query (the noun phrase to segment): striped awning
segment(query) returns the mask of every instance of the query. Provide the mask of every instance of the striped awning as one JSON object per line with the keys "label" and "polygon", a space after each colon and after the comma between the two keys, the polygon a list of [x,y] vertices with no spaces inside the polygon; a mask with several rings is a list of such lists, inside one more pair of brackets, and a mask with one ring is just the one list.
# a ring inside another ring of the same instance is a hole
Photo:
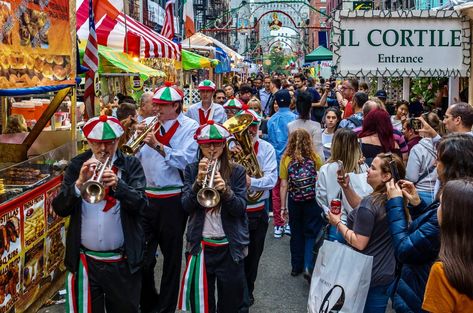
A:
{"label": "striped awning", "polygon": [[[180,46],[172,41],[157,33],[147,26],[126,15],[114,6],[114,1],[99,1],[95,9],[96,29],[98,44],[120,50],[126,53],[143,58],[164,58],[180,60],[181,55]],[[80,40],[87,40],[88,34],[88,18],[85,18],[88,14],[89,5],[87,0],[77,0],[77,34]]]}

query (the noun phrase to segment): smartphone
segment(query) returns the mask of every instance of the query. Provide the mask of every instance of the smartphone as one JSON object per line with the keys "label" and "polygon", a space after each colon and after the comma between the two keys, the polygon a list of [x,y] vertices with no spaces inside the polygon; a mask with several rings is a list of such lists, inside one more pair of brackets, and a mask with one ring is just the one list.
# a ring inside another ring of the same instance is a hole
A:
{"label": "smartphone", "polygon": [[417,131],[421,129],[422,129],[423,126],[421,121],[417,119],[413,118],[411,120],[410,118],[409,124],[410,122],[410,127],[415,131]]}
{"label": "smartphone", "polygon": [[338,167],[338,169],[337,174],[341,176],[344,176],[345,175],[345,171],[343,161],[339,160],[337,161]]}
{"label": "smartphone", "polygon": [[393,159],[392,161],[389,162],[390,170],[391,173],[395,183],[397,183],[400,179],[400,178],[396,163]]}

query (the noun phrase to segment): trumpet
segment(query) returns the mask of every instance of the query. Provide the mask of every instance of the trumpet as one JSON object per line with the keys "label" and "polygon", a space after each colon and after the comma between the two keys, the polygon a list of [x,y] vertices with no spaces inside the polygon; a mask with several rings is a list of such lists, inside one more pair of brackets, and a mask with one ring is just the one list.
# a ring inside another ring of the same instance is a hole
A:
{"label": "trumpet", "polygon": [[217,206],[220,202],[220,195],[218,191],[214,187],[214,182],[215,174],[220,165],[220,161],[213,159],[209,161],[207,169],[207,174],[204,180],[202,187],[197,194],[197,200],[200,205],[206,208],[213,208]]}
{"label": "trumpet", "polygon": [[128,141],[128,142],[123,145],[120,147],[121,151],[127,155],[134,155],[142,148],[144,144],[144,140],[147,136],[149,132],[153,131],[154,132],[152,133],[156,133],[156,131],[160,131],[162,124],[160,124],[160,127],[156,130],[154,131],[155,126],[159,123],[159,115],[153,118],[140,135],[137,135],[137,134],[136,130],[135,132]]}
{"label": "trumpet", "polygon": [[87,202],[92,204],[97,203],[101,201],[105,198],[105,188],[102,182],[102,177],[105,170],[110,167],[111,160],[110,157],[107,157],[106,161],[103,163],[99,161],[96,163],[94,173],[92,177],[88,181],[83,184],[81,191],[81,195],[83,199]]}

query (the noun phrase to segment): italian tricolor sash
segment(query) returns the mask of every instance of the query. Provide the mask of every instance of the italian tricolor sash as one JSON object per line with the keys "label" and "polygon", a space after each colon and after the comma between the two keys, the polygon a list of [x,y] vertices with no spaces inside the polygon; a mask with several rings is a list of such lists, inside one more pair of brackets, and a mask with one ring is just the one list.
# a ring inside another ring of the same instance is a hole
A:
{"label": "italian tricolor sash", "polygon": [[247,203],[246,211],[249,212],[255,212],[262,211],[265,207],[265,202],[263,201],[255,203]]}
{"label": "italian tricolor sash", "polygon": [[67,297],[66,300],[66,313],[92,313],[91,304],[91,297],[89,285],[87,256],[95,260],[103,262],[118,262],[124,259],[121,253],[111,252],[81,251],[78,270],[76,274],[69,272],[67,273],[66,284]]}
{"label": "italian tricolor sash", "polygon": [[[208,302],[208,290],[205,264],[204,251],[206,246],[223,246],[228,244],[228,240],[226,238],[219,240],[213,240],[208,238],[204,238],[201,242],[201,251],[196,255],[189,256],[188,258],[186,267],[182,281],[178,305],[178,310],[191,311],[191,298],[194,298],[194,306],[192,311],[195,313],[209,313]],[[190,293],[192,289],[193,294]]]}
{"label": "italian tricolor sash", "polygon": [[155,198],[167,198],[181,194],[182,186],[168,186],[166,187],[161,187],[163,188],[157,187],[147,187],[145,191],[145,192],[148,197]]}

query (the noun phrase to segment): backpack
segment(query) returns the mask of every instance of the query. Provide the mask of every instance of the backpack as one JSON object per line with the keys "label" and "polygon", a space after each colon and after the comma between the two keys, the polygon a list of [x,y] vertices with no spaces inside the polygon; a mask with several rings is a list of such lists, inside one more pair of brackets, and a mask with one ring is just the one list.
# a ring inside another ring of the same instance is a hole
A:
{"label": "backpack", "polygon": [[288,167],[288,190],[291,197],[294,201],[299,202],[315,199],[316,195],[315,187],[316,183],[317,174],[315,161],[310,158],[304,158],[302,162],[295,160],[291,161]]}

